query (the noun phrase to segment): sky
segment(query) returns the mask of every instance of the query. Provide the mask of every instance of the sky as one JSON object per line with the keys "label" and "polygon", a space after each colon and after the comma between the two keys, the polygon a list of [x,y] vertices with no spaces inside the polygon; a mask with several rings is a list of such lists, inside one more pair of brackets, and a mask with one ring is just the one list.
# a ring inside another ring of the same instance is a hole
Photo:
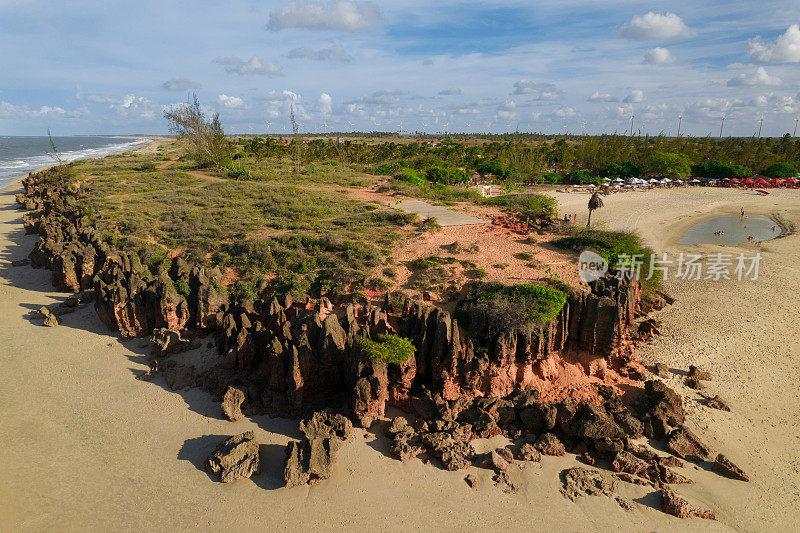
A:
{"label": "sky", "polygon": [[218,112],[227,133],[290,133],[289,109],[293,107],[302,132],[346,131],[459,132],[629,133],[642,134],[680,134],[717,137],[724,116],[724,135],[749,136],[757,134],[762,120],[764,137],[793,133],[800,113],[800,3],[795,0],[671,2],[566,0],[484,1],[232,0],[228,1],[190,0],[87,1],[0,0],[0,135],[45,135],[49,127],[54,135],[168,133],[163,111],[184,103],[195,92],[209,115]]}

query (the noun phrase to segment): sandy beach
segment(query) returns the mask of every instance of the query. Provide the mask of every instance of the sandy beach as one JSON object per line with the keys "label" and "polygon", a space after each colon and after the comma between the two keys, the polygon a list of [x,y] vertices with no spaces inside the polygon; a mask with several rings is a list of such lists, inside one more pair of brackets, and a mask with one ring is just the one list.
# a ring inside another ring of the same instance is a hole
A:
{"label": "sandy beach", "polygon": [[[14,200],[17,184],[0,191],[0,512],[0,531],[258,529],[521,531],[770,531],[795,529],[800,519],[800,338],[797,315],[800,304],[800,234],[739,248],[747,253],[759,251],[763,257],[757,281],[685,281],[667,278],[664,288],[678,301],[656,315],[665,334],[638,350],[645,363],[664,362],[673,370],[668,383],[687,397],[688,424],[716,452],[723,452],[750,475],[750,483],[736,482],[690,464],[678,471],[696,483],[680,486],[679,493],[717,513],[718,521],[680,520],[660,512],[657,492],[621,482],[617,493],[636,502],[634,510],[625,511],[610,497],[585,497],[574,503],[560,495],[559,471],[579,464],[572,455],[544,458],[541,464],[513,465],[511,475],[521,490],[507,495],[491,484],[491,471],[470,467],[468,471],[448,472],[415,459],[404,464],[391,457],[380,426],[361,432],[340,451],[333,478],[315,486],[283,489],[282,471],[285,443],[299,437],[296,421],[258,417],[232,423],[222,419],[218,402],[199,389],[173,393],[160,376],[150,382],[136,381],[134,375],[145,370],[150,346],[146,339],[121,340],[103,327],[91,306],[64,317],[60,327],[46,328],[27,318],[30,311],[67,297],[52,290],[49,272],[9,264],[28,255],[38,237],[25,234]],[[737,214],[742,206],[749,212],[777,216],[800,227],[800,191],[776,191],[766,197],[739,190],[694,188],[611,195],[593,216],[593,223],[608,229],[635,229],[659,252],[697,251],[707,253],[733,250],[709,245],[684,246],[675,244],[688,226],[717,214]],[[247,430],[255,431],[267,464],[263,474],[231,484],[221,484],[201,470],[204,459],[222,439]],[[704,394],[719,394],[733,408],[730,413],[710,409],[695,401],[701,396],[681,384],[688,364],[699,364],[713,373]],[[562,212],[577,213],[585,225],[587,194],[555,193]],[[477,490],[470,489],[463,480],[468,472],[480,478]]]}

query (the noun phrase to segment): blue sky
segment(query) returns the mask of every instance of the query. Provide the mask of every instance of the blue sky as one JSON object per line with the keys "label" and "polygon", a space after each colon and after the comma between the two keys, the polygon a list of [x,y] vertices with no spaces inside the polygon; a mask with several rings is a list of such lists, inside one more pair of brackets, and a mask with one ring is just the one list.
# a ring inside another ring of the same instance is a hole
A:
{"label": "blue sky", "polygon": [[796,0],[755,2],[513,1],[502,2],[306,0],[286,1],[86,1],[0,0],[0,135],[42,135],[49,126],[55,135],[87,134],[165,133],[163,112],[195,92],[209,112],[219,112],[228,133],[290,132],[288,110],[293,104],[302,130],[465,131],[624,132],[633,114],[635,131],[675,134],[682,115],[682,134],[717,135],[724,114],[726,135],[753,135],[763,117],[765,136],[792,132],[800,111],[800,4]]}

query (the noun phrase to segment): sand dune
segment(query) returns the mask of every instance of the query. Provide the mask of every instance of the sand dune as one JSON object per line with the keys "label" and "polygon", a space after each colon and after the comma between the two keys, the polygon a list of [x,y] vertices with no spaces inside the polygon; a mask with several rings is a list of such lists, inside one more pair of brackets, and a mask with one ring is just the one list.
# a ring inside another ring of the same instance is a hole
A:
{"label": "sand dune", "polygon": [[[625,484],[618,493],[641,504],[626,513],[611,498],[584,498],[573,504],[559,494],[558,471],[577,464],[573,457],[545,458],[542,465],[513,466],[512,476],[522,489],[510,496],[491,486],[490,471],[469,468],[481,481],[476,491],[462,481],[467,471],[447,472],[416,460],[403,464],[388,456],[386,440],[363,431],[341,451],[333,478],[317,486],[288,489],[280,487],[284,444],[298,435],[295,421],[259,417],[232,423],[220,419],[219,405],[203,391],[171,392],[160,377],[147,383],[132,378],[146,368],[147,342],[141,339],[122,342],[105,330],[90,307],[64,317],[62,326],[49,330],[26,318],[30,310],[65,298],[50,287],[48,272],[10,265],[11,260],[26,257],[37,237],[25,235],[10,187],[0,193],[0,478],[0,530],[170,530],[234,528],[245,530],[355,529],[418,530],[635,531],[761,531],[794,529],[800,518],[800,409],[798,381],[800,366],[798,234],[749,248],[762,252],[761,278],[754,282],[681,282],[668,279],[666,287],[679,301],[659,314],[666,334],[639,351],[646,361],[663,361],[676,370],[670,383],[693,399],[698,394],[682,386],[680,372],[693,362],[710,368],[715,378],[707,387],[730,402],[732,413],[715,412],[689,400],[690,425],[717,451],[722,451],[751,474],[750,484],[732,481],[697,467],[680,471],[696,481],[679,492],[717,511],[718,521],[680,520],[657,511],[659,496],[643,488]],[[738,213],[740,206],[755,213],[776,214],[800,225],[800,191],[782,191],[764,198],[743,192],[708,189],[614,195],[592,219],[611,228],[635,228],[660,251],[684,250],[675,244],[685,226],[715,213]],[[268,469],[253,479],[224,486],[201,471],[202,462],[222,437],[252,429],[263,444]],[[566,211],[584,214],[588,195],[557,194]]]}

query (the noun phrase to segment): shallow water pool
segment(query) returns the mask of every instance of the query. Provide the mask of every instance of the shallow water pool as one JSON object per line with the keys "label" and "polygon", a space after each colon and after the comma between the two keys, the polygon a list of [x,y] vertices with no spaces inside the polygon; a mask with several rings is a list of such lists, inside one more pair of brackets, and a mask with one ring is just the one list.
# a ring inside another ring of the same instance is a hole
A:
{"label": "shallow water pool", "polygon": [[[698,244],[705,243],[735,246],[745,242],[764,241],[776,238],[781,234],[781,228],[774,220],[762,215],[748,215],[745,219],[738,216],[718,216],[700,223],[690,228],[678,242],[680,244]],[[713,233],[721,231],[725,233],[717,236]],[[748,241],[749,236],[754,238]]]}

